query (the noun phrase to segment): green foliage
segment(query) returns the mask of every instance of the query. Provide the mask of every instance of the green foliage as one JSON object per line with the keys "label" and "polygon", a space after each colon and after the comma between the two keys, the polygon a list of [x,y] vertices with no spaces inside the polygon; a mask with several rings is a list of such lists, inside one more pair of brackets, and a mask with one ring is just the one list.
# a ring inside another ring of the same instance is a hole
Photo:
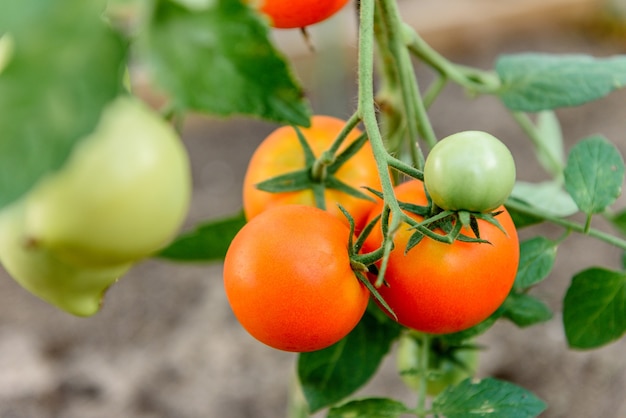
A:
{"label": "green foliage", "polygon": [[557,55],[533,53],[500,56],[496,64],[496,70],[501,80],[502,85],[498,94],[506,106],[512,110],[530,112],[535,112],[563,107],[580,105],[600,98],[617,89],[623,88],[626,84],[626,56],[619,56],[602,59],[584,55]]}
{"label": "green foliage", "polygon": [[187,2],[174,2],[170,0],[156,0],[148,26],[140,33],[139,44],[141,56],[146,59],[157,81],[172,97],[172,104],[177,111],[199,111],[225,116],[240,114],[252,115],[279,122],[308,126],[310,111],[301,90],[284,59],[269,40],[269,29],[256,13],[238,1],[226,0],[198,3],[192,9]]}
{"label": "green foliage", "polygon": [[563,310],[563,321],[568,342],[572,348],[587,349],[599,347],[620,338],[626,331],[626,273],[612,271],[602,268],[591,268],[578,274],[573,278],[565,296]]}
{"label": "green foliage", "polygon": [[326,418],[352,418],[356,417],[379,418],[398,418],[411,411],[410,409],[400,402],[385,398],[370,398],[366,399],[352,401],[337,407],[331,408]]}

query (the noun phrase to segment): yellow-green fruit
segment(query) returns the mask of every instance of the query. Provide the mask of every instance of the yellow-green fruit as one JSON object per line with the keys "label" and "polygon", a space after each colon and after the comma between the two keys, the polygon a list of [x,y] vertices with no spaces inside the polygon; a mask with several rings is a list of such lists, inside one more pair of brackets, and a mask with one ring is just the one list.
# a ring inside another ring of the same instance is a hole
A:
{"label": "yellow-green fruit", "polygon": [[29,193],[26,209],[26,234],[31,241],[51,250],[60,258],[75,265],[102,266],[131,262],[148,256],[166,245],[179,229],[187,213],[191,192],[191,180],[188,156],[177,134],[166,122],[140,101],[129,97],[116,99],[105,111],[95,131],[77,145],[65,166],[59,171],[45,178]]}
{"label": "yellow-green fruit", "polygon": [[30,245],[24,234],[24,216],[23,205],[19,204],[6,208],[0,213],[0,261],[10,275],[22,286],[36,296],[61,309],[77,316],[91,316],[99,311],[104,293],[120,277],[129,270],[130,264],[99,268],[85,268],[73,266],[57,258],[52,252],[47,249]]}

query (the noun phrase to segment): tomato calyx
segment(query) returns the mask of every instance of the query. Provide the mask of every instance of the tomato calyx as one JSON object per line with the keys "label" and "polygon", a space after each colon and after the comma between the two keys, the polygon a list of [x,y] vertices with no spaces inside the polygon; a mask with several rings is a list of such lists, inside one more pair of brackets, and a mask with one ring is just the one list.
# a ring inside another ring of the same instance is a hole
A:
{"label": "tomato calyx", "polygon": [[364,132],[341,152],[337,154],[337,150],[350,130],[345,129],[340,133],[335,141],[328,150],[324,151],[320,156],[316,156],[303,133],[297,126],[293,126],[304,155],[304,168],[276,176],[256,184],[258,190],[273,193],[282,193],[309,190],[313,192],[316,206],[323,210],[327,209],[325,190],[330,189],[336,190],[351,196],[371,201],[374,199],[362,191],[343,182],[336,175],[339,169],[367,143],[367,136]]}

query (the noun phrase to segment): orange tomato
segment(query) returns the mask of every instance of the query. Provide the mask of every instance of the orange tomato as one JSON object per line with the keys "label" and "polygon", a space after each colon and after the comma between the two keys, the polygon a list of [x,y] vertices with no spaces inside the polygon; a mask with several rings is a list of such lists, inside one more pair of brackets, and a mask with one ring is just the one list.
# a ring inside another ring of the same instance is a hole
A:
{"label": "orange tomato", "polygon": [[241,324],[253,337],[274,348],[287,351],[304,352],[322,349],[339,341],[355,327],[365,311],[369,297],[369,292],[356,276],[351,267],[348,249],[349,228],[330,214],[317,208],[300,205],[289,205],[272,208],[255,218],[243,227],[231,243],[224,261],[224,285],[227,297],[233,312]]}
{"label": "orange tomato", "polygon": [[289,28],[300,28],[315,24],[327,19],[344,7],[348,0],[260,0],[260,11],[267,15],[271,20],[271,25],[276,28],[288,29]]}
{"label": "orange tomato", "polygon": [[[262,191],[256,188],[256,184],[273,177],[305,168],[305,160],[303,151],[294,128],[290,126],[282,126],[266,137],[253,154],[248,166],[243,185],[243,205],[245,215],[248,221],[272,206],[291,204],[302,204],[315,207],[314,193],[309,189],[284,193],[273,193]],[[336,178],[353,187],[367,193],[362,187],[367,186],[377,190],[381,188],[375,160],[369,141],[335,173]],[[339,208],[339,204],[347,210],[354,219],[358,230],[362,226],[374,204],[372,201],[352,196],[340,191],[328,188],[325,191],[326,209],[347,224],[347,220]],[[345,125],[345,121],[329,116],[316,115],[311,118],[311,128],[300,128],[316,156],[327,150]],[[344,149],[362,133],[357,129],[353,129],[349,134],[339,151]]]}
{"label": "orange tomato", "polygon": [[[457,332],[476,325],[488,317],[503,303],[514,283],[519,260],[519,245],[517,233],[512,220],[503,205],[495,210],[502,211],[496,218],[507,233],[486,221],[478,220],[480,237],[490,243],[473,243],[456,240],[451,245],[425,237],[406,254],[405,250],[412,232],[405,223],[394,235],[395,246],[389,257],[385,278],[387,284],[378,289],[382,297],[396,314],[398,322],[407,327],[427,333],[438,334]],[[422,181],[412,180],[396,187],[397,200],[426,206],[427,200]],[[367,252],[378,248],[382,240],[381,228],[375,228],[362,249]],[[382,202],[372,213],[372,218],[382,210]],[[471,230],[463,230],[464,235],[474,236]],[[414,215],[415,220],[421,221],[421,217]]]}

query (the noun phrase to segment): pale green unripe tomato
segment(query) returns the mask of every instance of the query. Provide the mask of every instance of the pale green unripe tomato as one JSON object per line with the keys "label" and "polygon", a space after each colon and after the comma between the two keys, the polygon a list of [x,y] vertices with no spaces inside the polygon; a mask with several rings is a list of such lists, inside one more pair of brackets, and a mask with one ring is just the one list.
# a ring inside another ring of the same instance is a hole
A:
{"label": "pale green unripe tomato", "polygon": [[4,209],[0,214],[0,261],[10,275],[22,286],[33,294],[53,305],[76,316],[91,316],[99,311],[104,294],[108,288],[130,269],[130,264],[120,265],[98,268],[76,267],[58,259],[52,252],[45,248],[30,246],[23,231],[24,223],[24,206],[20,204]]}
{"label": "pale green unripe tomato", "polygon": [[126,263],[146,257],[163,247],[172,239],[184,220],[188,209],[191,192],[191,180],[188,156],[177,134],[169,125],[144,104],[135,99],[124,97],[116,100],[107,108],[94,132],[77,145],[65,166],[59,171],[45,178],[29,193],[26,209],[26,233],[30,240],[53,251],[60,258],[75,265],[98,266]]}

